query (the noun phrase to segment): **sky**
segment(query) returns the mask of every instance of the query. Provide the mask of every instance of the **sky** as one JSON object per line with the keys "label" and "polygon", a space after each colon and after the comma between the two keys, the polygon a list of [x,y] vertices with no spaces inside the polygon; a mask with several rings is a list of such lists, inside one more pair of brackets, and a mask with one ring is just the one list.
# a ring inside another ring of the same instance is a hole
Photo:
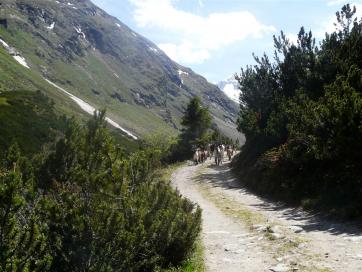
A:
{"label": "sky", "polygon": [[264,52],[273,57],[273,35],[279,35],[282,30],[292,41],[296,41],[296,36],[302,25],[307,31],[312,30],[317,41],[322,39],[326,32],[332,32],[334,28],[335,13],[346,3],[354,4],[357,8],[358,17],[362,17],[362,0],[347,1],[343,0],[91,0],[95,4],[117,18],[136,32],[152,41],[172,59],[181,64],[192,69],[213,83],[232,77],[235,73],[239,73],[241,68],[254,64],[253,53],[260,57]]}

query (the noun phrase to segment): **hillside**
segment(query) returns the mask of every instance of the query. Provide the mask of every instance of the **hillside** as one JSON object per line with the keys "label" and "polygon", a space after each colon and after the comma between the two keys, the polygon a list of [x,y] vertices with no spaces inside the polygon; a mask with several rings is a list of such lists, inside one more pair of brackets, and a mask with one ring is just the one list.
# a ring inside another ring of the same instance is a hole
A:
{"label": "hillside", "polygon": [[[89,119],[89,114],[80,108],[71,98],[66,96],[56,88],[49,84],[35,71],[27,69],[20,65],[9,55],[7,51],[0,46],[0,122],[1,126],[0,141],[0,151],[4,150],[16,140],[25,154],[28,155],[38,152],[42,144],[50,141],[61,132],[63,126],[59,116],[63,115],[70,116],[75,116],[77,120],[84,122]],[[126,147],[129,151],[137,149],[138,143],[122,133],[116,127],[110,126],[109,127],[112,134],[122,146]],[[52,103],[55,101],[59,103]]]}
{"label": "hillside", "polygon": [[[180,119],[184,106],[191,96],[200,96],[205,104],[209,106],[215,122],[226,135],[234,137],[237,133],[233,123],[236,117],[237,105],[229,99],[214,85],[188,68],[179,65],[171,60],[153,43],[134,32],[118,20],[97,7],[88,0],[56,1],[41,0],[33,1],[16,1],[4,0],[2,4],[1,16],[7,18],[7,28],[0,26],[0,39],[13,50],[7,49],[8,53],[15,55],[22,64],[29,67],[25,69],[47,79],[96,108],[107,108],[109,117],[127,130],[139,136],[151,131],[161,130],[173,133],[180,128]],[[56,103],[62,105],[64,95],[60,92],[52,97]],[[6,85],[7,79],[1,81],[1,86]]]}

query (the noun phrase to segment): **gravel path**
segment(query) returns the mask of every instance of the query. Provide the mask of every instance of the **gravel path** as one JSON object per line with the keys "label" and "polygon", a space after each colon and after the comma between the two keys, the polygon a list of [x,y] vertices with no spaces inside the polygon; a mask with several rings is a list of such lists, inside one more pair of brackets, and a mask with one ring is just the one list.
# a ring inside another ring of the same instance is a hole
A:
{"label": "gravel path", "polygon": [[205,249],[205,262],[207,271],[273,271],[277,272],[290,271],[318,271],[322,272],[337,271],[362,271],[362,230],[351,224],[340,224],[326,220],[317,215],[312,215],[297,209],[288,208],[273,202],[259,198],[241,187],[234,178],[227,164],[216,166],[209,161],[202,165],[181,167],[172,175],[172,184],[186,197],[200,205],[203,210],[203,226],[202,237]]}

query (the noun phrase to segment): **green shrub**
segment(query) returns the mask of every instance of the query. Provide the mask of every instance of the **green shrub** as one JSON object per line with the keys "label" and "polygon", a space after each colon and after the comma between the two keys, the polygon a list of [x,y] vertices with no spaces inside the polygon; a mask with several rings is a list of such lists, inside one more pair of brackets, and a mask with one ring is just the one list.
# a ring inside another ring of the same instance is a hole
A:
{"label": "green shrub", "polygon": [[311,32],[307,33],[301,27],[297,44],[291,44],[282,32],[279,38],[274,38],[276,51],[274,64],[265,56],[256,59],[257,65],[245,69],[237,78],[241,86],[240,109],[238,124],[239,130],[246,134],[246,144],[234,165],[245,183],[257,191],[298,203],[308,198],[307,206],[326,207],[335,210],[341,208],[341,214],[346,215],[357,216],[361,216],[362,180],[362,141],[362,95],[362,50],[362,20],[355,19],[355,9],[346,4],[337,15],[339,30],[329,35],[317,47]]}
{"label": "green shrub", "polygon": [[[0,171],[1,193],[0,220],[8,218],[7,209],[9,203],[14,203],[9,224],[9,231],[4,232],[6,243],[1,244],[1,257],[0,270],[7,271],[148,271],[180,265],[191,255],[201,227],[201,211],[199,207],[182,197],[165,181],[161,180],[154,172],[161,166],[159,150],[150,147],[127,156],[118,145],[114,144],[106,129],[105,112],[98,113],[83,128],[70,119],[64,136],[47,152],[37,156],[32,164],[23,163],[17,147],[11,148],[2,163],[4,169]],[[23,261],[22,256],[30,257]]]}

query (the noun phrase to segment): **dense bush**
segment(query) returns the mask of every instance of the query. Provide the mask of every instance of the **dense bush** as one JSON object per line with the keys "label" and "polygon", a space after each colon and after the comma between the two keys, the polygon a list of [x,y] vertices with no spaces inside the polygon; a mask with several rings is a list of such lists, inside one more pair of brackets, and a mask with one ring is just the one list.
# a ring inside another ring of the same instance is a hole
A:
{"label": "dense bush", "polygon": [[239,130],[246,134],[246,143],[235,165],[245,182],[258,191],[296,201],[310,200],[315,203],[341,208],[351,216],[361,216],[362,182],[362,96],[362,20],[358,21],[355,17],[355,9],[346,4],[337,15],[336,32],[326,35],[325,39],[317,46],[311,32],[307,33],[302,27],[299,33],[297,44],[291,44],[284,34],[274,40],[276,49],[274,62],[270,61],[267,56],[256,58],[257,65],[245,69],[236,77],[240,85],[240,113],[238,121]]}
{"label": "dense bush", "polygon": [[201,214],[200,208],[182,197],[154,173],[160,165],[160,152],[150,147],[128,156],[114,143],[108,134],[104,120],[104,112],[95,115],[84,128],[69,119],[65,134],[48,153],[37,155],[33,162],[21,156],[17,145],[12,146],[2,160],[0,171],[0,255],[0,271],[151,271],[159,268],[180,265],[193,251],[194,242],[200,230]]}
{"label": "dense bush", "polygon": [[58,117],[55,113],[52,101],[46,96],[40,92],[22,91],[0,92],[0,153],[7,149],[13,143],[17,141],[24,155],[30,155],[40,151],[41,148],[45,143],[53,141],[65,127],[65,118]]}

